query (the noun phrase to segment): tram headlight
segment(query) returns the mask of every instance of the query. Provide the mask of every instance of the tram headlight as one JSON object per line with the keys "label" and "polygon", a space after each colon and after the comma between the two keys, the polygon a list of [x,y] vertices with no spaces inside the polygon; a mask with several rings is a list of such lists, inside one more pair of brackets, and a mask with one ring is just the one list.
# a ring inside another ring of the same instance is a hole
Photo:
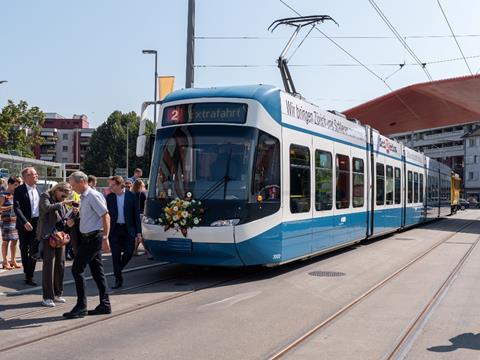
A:
{"label": "tram headlight", "polygon": [[145,224],[153,225],[155,224],[155,220],[152,218],[147,216],[143,216],[142,221]]}
{"label": "tram headlight", "polygon": [[214,227],[227,226],[232,226],[237,225],[240,221],[240,219],[227,219],[223,220],[218,220],[211,223],[210,226]]}

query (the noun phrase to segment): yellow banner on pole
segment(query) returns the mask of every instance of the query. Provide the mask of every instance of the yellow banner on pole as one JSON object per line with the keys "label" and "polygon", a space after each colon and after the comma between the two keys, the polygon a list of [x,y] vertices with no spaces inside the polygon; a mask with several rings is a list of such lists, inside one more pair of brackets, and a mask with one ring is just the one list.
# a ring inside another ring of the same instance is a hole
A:
{"label": "yellow banner on pole", "polygon": [[175,77],[173,76],[160,76],[158,77],[159,99],[163,100],[167,95],[173,91]]}

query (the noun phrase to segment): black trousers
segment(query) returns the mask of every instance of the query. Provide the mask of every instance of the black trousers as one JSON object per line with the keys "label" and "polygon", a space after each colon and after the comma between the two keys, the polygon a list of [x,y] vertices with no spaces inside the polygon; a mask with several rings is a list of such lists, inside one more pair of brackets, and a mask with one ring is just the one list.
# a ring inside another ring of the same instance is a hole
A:
{"label": "black trousers", "polygon": [[31,256],[37,252],[38,245],[35,239],[38,221],[38,218],[33,218],[29,221],[33,228],[33,231],[26,231],[25,228],[18,229],[19,238],[20,242],[20,248],[23,270],[26,279],[32,279],[34,274],[36,264],[36,260]]}
{"label": "black trousers", "polygon": [[84,273],[87,265],[89,265],[91,274],[97,286],[99,293],[100,304],[106,307],[110,308],[110,303],[107,288],[107,283],[104,271],[101,255],[102,240],[103,232],[99,231],[89,236],[82,234],[81,233],[78,248],[73,261],[72,272],[75,282],[77,294],[77,307],[83,309],[87,307],[86,284]]}
{"label": "black trousers", "polygon": [[111,231],[111,234],[109,238],[112,255],[114,274],[117,279],[121,278],[122,271],[131,259],[133,255],[135,248],[135,237],[131,237],[128,233],[126,226],[117,224]]}

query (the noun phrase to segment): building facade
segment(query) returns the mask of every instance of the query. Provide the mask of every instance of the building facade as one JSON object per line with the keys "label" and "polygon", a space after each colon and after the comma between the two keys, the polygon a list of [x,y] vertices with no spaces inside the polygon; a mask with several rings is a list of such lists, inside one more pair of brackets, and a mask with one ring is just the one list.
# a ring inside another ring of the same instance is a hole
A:
{"label": "building facade", "polygon": [[480,127],[463,136],[465,140],[465,155],[464,182],[465,198],[471,203],[477,204],[480,199]]}
{"label": "building facade", "polygon": [[82,164],[94,129],[89,128],[89,123],[86,115],[75,115],[71,118],[66,118],[56,113],[46,113],[45,122],[40,134],[44,141],[36,150],[37,159],[77,165]]}
{"label": "building facade", "polygon": [[475,122],[464,124],[454,124],[450,126],[412,131],[394,134],[388,136],[403,143],[407,146],[441,162],[452,168],[456,173],[460,175],[462,179],[465,179],[466,172],[464,168],[466,163],[465,144],[466,140],[465,136],[480,127],[480,122]]}

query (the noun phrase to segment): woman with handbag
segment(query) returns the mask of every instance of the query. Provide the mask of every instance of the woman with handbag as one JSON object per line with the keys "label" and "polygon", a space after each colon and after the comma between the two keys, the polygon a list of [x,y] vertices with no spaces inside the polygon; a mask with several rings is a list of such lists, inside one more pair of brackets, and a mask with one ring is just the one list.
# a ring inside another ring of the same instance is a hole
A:
{"label": "woman with handbag", "polygon": [[72,203],[67,199],[71,191],[71,187],[69,183],[61,182],[48,191],[40,194],[39,211],[40,209],[37,231],[37,240],[43,253],[43,272],[42,277],[43,299],[42,306],[54,307],[56,303],[65,303],[66,300],[62,297],[63,291],[64,266],[65,262],[65,246],[69,239],[68,234],[64,233],[69,222],[65,219],[66,211],[65,205]]}

